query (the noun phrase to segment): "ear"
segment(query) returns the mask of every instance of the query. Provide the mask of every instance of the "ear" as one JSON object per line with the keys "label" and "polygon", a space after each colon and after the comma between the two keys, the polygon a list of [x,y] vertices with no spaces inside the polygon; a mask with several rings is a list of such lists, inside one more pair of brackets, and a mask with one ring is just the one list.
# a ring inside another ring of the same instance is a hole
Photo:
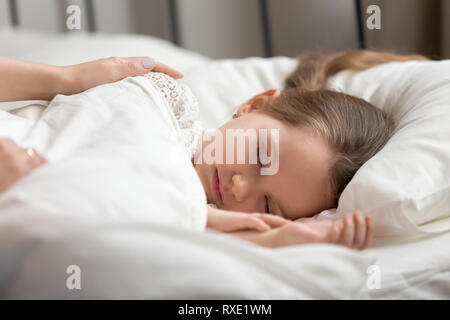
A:
{"label": "ear", "polygon": [[275,100],[280,96],[281,92],[280,90],[275,89],[271,89],[255,96],[242,105],[238,108],[236,117],[238,117],[251,112],[257,110],[266,104],[266,103],[271,102]]}

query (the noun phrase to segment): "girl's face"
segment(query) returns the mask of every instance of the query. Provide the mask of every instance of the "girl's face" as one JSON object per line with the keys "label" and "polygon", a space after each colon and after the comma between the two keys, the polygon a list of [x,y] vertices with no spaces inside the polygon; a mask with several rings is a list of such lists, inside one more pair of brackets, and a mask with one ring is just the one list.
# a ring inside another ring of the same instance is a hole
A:
{"label": "girl's face", "polygon": [[[239,108],[237,118],[230,121],[218,129],[223,139],[222,147],[223,159],[219,164],[196,163],[195,169],[203,185],[209,203],[214,203],[220,209],[244,212],[266,212],[284,217],[291,220],[311,216],[328,208],[330,203],[328,191],[329,172],[331,152],[324,142],[307,128],[297,128],[283,123],[259,111],[259,107],[271,100],[276,99],[281,93],[277,90],[270,90],[255,97]],[[267,154],[269,158],[273,155],[272,161],[278,161],[278,170],[275,174],[261,175],[261,167],[276,168],[272,163],[265,164],[251,163],[249,154],[256,151],[250,145],[251,136],[245,136],[244,151],[235,140],[232,147],[227,146],[227,130],[255,130],[266,129],[268,133],[265,141],[260,141],[260,136],[256,134],[256,145],[267,144]],[[197,153],[206,149],[213,140],[199,142]],[[237,155],[241,151],[245,156],[245,163],[238,163]],[[233,164],[226,160],[226,155],[232,151],[234,156]],[[270,135],[271,129],[278,129],[278,140]],[[272,146],[278,150],[278,158],[276,150],[272,150]]]}

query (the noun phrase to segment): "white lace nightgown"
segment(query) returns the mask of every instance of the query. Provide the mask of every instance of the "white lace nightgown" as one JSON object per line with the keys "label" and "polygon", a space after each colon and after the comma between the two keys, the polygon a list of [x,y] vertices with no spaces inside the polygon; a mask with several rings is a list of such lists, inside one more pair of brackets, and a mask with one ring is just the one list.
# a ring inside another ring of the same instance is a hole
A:
{"label": "white lace nightgown", "polygon": [[[151,79],[154,86],[160,91],[163,96],[170,114],[172,117],[172,122],[177,130],[184,144],[186,151],[190,158],[193,157],[199,138],[203,129],[201,122],[197,119],[199,111],[198,101],[188,86],[179,83],[170,77],[162,73],[151,72],[144,76]],[[216,204],[208,203],[209,207],[217,208]]]}
{"label": "white lace nightgown", "polygon": [[144,76],[152,80],[152,84],[160,91],[164,98],[165,103],[170,115],[172,116],[172,123],[176,128],[180,138],[182,139],[184,146],[188,155],[192,158],[196,149],[197,143],[202,131],[202,127],[201,123],[198,119],[199,107],[197,99],[192,92],[189,87],[176,81],[172,78],[162,73],[150,72]]}

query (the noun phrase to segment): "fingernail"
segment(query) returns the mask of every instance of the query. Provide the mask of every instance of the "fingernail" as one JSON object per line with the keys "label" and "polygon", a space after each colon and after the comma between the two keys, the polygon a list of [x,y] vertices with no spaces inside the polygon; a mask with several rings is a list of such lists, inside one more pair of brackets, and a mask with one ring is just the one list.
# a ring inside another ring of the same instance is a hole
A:
{"label": "fingernail", "polygon": [[142,66],[147,69],[151,69],[155,67],[156,65],[156,61],[154,59],[150,58],[148,59],[142,60]]}

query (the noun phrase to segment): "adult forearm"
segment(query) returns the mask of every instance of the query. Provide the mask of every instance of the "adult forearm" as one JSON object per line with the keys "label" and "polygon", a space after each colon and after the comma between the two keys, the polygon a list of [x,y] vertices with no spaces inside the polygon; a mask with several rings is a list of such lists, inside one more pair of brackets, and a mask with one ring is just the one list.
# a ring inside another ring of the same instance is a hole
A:
{"label": "adult forearm", "polygon": [[65,72],[64,67],[61,67],[24,61],[10,58],[0,57],[0,101],[31,100],[51,100],[57,93],[68,93],[71,85],[70,73]]}
{"label": "adult forearm", "polygon": [[0,57],[0,102],[4,101],[25,100],[51,100],[55,95],[60,94],[69,95],[79,93],[90,88],[104,84],[114,82],[132,76],[142,76],[151,71],[164,73],[176,79],[183,77],[181,73],[166,65],[153,59],[146,57],[134,57],[122,58],[114,57],[106,58],[69,66],[53,66],[49,65],[23,61],[15,59]]}

